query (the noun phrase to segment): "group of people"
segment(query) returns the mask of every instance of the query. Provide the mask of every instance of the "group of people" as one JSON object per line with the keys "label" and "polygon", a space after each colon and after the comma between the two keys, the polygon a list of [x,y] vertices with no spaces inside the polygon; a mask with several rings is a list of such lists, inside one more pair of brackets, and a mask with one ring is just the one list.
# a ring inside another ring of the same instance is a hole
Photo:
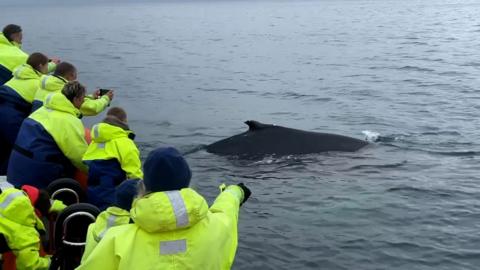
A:
{"label": "group of people", "polygon": [[89,176],[86,185],[88,202],[103,210],[88,230],[85,249],[79,269],[229,269],[233,262],[237,244],[237,227],[239,206],[249,198],[251,191],[243,184],[222,186],[219,195],[210,208],[202,196],[189,187],[192,174],[188,164],[181,154],[173,147],[161,147],[150,152],[142,167],[139,151],[134,141],[135,134],[128,127],[127,114],[121,107],[113,107],[108,110],[104,119],[93,127],[88,135],[81,120],[82,116],[98,115],[109,107],[114,95],[112,90],[102,93],[98,90],[90,95],[86,95],[86,89],[77,79],[77,71],[74,65],[54,59],[37,52],[29,55],[21,50],[23,34],[19,25],[7,25],[0,35],[0,175],[5,175],[12,187],[0,189],[0,248],[3,241],[16,258],[17,269],[49,269],[50,257],[41,255],[40,232],[44,230],[41,216],[53,211],[60,212],[66,207],[60,201],[51,201],[44,189],[55,179],[67,177],[72,178],[82,172]]}

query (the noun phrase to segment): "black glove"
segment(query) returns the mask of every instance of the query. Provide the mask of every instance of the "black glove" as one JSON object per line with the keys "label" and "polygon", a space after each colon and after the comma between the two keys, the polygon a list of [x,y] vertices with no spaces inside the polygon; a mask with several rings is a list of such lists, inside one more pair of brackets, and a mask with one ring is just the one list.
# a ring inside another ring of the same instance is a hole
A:
{"label": "black glove", "polygon": [[243,200],[240,204],[241,207],[248,199],[251,195],[251,190],[242,183],[239,183],[238,185],[243,191],[244,196]]}

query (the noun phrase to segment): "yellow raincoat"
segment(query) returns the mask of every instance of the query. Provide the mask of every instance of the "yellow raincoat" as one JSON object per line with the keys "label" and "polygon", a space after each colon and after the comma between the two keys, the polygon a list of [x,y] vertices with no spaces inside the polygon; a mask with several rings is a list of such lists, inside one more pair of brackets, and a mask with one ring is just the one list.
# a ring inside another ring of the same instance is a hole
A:
{"label": "yellow raincoat", "polygon": [[131,216],[135,223],[111,228],[90,255],[77,269],[81,270],[94,269],[108,270],[112,269],[151,269],[165,270],[172,269],[230,269],[233,262],[237,246],[237,229],[239,205],[243,198],[243,190],[237,186],[230,186],[218,196],[213,205],[209,209],[206,200],[192,189],[187,188],[177,191],[158,192],[149,194],[134,201],[131,211]]}

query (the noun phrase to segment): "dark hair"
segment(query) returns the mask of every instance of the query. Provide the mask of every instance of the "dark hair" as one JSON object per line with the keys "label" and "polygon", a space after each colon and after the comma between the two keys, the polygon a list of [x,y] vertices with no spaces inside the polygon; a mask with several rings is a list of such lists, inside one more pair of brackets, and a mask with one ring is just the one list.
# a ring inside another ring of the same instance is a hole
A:
{"label": "dark hair", "polygon": [[55,76],[59,76],[63,77],[76,71],[76,68],[71,64],[67,62],[60,62],[56,67],[55,71],[53,75]]}
{"label": "dark hair", "polygon": [[13,24],[8,24],[10,25],[5,26],[2,31],[4,36],[6,37],[8,41],[12,41],[11,35],[17,33],[22,32],[21,26]]}
{"label": "dark hair", "polygon": [[126,122],[127,118],[127,114],[126,114],[125,110],[119,107],[111,107],[107,112],[107,116],[113,116],[117,118],[121,121]]}
{"label": "dark hair", "polygon": [[39,210],[42,215],[43,216],[47,216],[49,212],[49,210],[51,206],[50,197],[48,192],[44,190],[39,190],[39,194],[38,198],[35,203],[34,207],[38,210]]}
{"label": "dark hair", "polygon": [[66,96],[69,101],[73,103],[74,98],[79,97],[85,94],[86,90],[84,86],[77,81],[72,81],[67,83],[66,83],[62,90],[62,93]]}
{"label": "dark hair", "polygon": [[40,71],[40,65],[44,65],[48,63],[49,60],[48,57],[41,53],[35,52],[30,55],[27,60],[27,64],[34,68],[35,70]]}

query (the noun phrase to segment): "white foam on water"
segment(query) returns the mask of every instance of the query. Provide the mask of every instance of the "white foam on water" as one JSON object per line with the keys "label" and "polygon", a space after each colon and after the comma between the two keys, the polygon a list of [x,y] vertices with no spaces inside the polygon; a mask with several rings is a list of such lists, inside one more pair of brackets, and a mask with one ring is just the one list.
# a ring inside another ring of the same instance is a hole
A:
{"label": "white foam on water", "polygon": [[366,130],[362,131],[362,132],[365,136],[365,140],[369,142],[376,142],[378,139],[380,135],[380,133],[372,131]]}

